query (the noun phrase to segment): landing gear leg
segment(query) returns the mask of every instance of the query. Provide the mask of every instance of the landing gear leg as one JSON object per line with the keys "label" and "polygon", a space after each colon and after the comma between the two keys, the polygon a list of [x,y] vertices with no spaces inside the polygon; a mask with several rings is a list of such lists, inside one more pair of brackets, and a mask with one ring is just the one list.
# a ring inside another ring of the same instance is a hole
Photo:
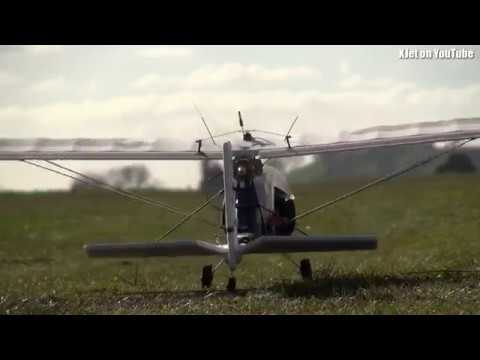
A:
{"label": "landing gear leg", "polygon": [[235,292],[236,288],[236,281],[235,277],[231,276],[228,281],[227,286],[227,291],[231,292]]}
{"label": "landing gear leg", "polygon": [[202,288],[210,288],[213,281],[213,269],[212,265],[208,265],[203,267],[201,280]]}
{"label": "landing gear leg", "polygon": [[302,277],[303,280],[312,280],[312,271],[311,264],[309,259],[302,259],[300,265],[300,273]]}

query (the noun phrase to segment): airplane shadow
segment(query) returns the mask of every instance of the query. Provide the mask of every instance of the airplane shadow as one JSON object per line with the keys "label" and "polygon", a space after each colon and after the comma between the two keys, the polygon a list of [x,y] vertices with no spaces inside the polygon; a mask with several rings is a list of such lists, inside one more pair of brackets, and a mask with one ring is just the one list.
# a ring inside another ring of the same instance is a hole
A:
{"label": "airplane shadow", "polygon": [[286,297],[306,297],[327,298],[356,295],[359,291],[366,290],[373,290],[370,295],[375,292],[380,297],[389,297],[390,295],[382,290],[394,287],[407,290],[413,288],[424,285],[433,284],[445,284],[474,278],[478,281],[480,277],[480,272],[476,271],[431,271],[393,275],[369,274],[353,274],[331,275],[322,277],[317,275],[313,280],[281,281],[268,288],[270,291],[281,294]]}
{"label": "airplane shadow", "polygon": [[241,289],[237,289],[236,291],[232,292],[225,290],[215,289],[181,290],[154,290],[124,291],[115,295],[122,296],[131,296],[154,297],[164,296],[170,299],[174,298],[183,299],[187,298],[194,299],[203,299],[224,297],[231,298],[231,297],[246,296],[254,292],[260,291],[264,291],[266,289],[254,288],[245,288]]}
{"label": "airplane shadow", "polygon": [[480,277],[480,272],[474,271],[447,271],[434,271],[418,273],[410,273],[394,275],[382,274],[316,274],[312,280],[280,280],[269,287],[259,287],[241,288],[232,293],[224,289],[172,290],[143,290],[123,291],[115,295],[120,296],[138,296],[145,299],[163,297],[170,299],[209,299],[243,297],[258,294],[276,294],[288,298],[299,298],[314,297],[323,299],[355,295],[362,291],[369,290],[369,296],[385,298],[391,296],[388,292],[382,291],[393,287],[407,290],[419,286],[431,284],[445,284],[474,278],[477,282]]}

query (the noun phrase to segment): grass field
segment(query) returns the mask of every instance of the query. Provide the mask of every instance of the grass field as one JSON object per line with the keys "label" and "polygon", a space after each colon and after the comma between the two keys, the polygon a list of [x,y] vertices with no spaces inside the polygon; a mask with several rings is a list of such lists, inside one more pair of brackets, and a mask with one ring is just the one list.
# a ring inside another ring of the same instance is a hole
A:
{"label": "grass field", "polygon": [[[301,282],[297,269],[283,256],[257,255],[245,257],[236,274],[239,291],[233,295],[224,291],[228,275],[224,266],[215,274],[214,287],[209,291],[200,290],[201,266],[216,262],[217,258],[158,258],[122,261],[87,258],[82,248],[85,243],[141,241],[154,240],[179,219],[158,209],[124,199],[109,193],[91,192],[83,194],[54,193],[0,194],[0,314],[299,314],[457,314],[480,313],[480,251],[480,176],[440,176],[424,178],[405,178],[383,185],[302,220],[301,228],[308,226],[310,234],[333,234],[376,233],[379,238],[379,250],[364,252],[309,254],[314,270],[314,281]],[[361,183],[339,183],[295,188],[297,209],[301,211],[353,188]],[[189,192],[159,192],[148,195],[184,209],[189,209],[206,200],[203,194]],[[217,230],[194,220],[170,237],[212,240]],[[209,207],[202,216],[216,220],[219,214]],[[291,257],[298,262],[306,254],[296,254]]]}

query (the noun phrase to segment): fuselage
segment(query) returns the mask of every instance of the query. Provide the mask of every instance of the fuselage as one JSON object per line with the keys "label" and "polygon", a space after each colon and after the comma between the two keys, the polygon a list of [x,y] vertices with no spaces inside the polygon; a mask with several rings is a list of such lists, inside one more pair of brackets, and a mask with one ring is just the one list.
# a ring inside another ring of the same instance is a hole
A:
{"label": "fuselage", "polygon": [[270,166],[264,166],[261,161],[248,153],[235,158],[233,162],[234,172],[235,214],[237,222],[239,242],[248,242],[262,235],[290,235],[293,231],[296,223],[290,220],[295,217],[295,207],[293,195],[290,191],[285,174]]}

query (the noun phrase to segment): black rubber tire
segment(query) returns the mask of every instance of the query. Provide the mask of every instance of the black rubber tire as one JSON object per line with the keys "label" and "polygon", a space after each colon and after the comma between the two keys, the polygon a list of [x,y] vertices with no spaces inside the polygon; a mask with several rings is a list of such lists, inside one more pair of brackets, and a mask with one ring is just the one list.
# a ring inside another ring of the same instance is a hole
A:
{"label": "black rubber tire", "polygon": [[231,292],[235,292],[236,288],[236,279],[234,277],[230,277],[227,284],[227,291]]}
{"label": "black rubber tire", "polygon": [[213,269],[212,265],[208,265],[203,267],[202,272],[201,282],[202,288],[210,288],[212,284],[213,280]]}
{"label": "black rubber tire", "polygon": [[309,259],[302,259],[300,265],[300,273],[302,277],[303,280],[312,280],[313,276],[312,273],[312,269],[311,264]]}

